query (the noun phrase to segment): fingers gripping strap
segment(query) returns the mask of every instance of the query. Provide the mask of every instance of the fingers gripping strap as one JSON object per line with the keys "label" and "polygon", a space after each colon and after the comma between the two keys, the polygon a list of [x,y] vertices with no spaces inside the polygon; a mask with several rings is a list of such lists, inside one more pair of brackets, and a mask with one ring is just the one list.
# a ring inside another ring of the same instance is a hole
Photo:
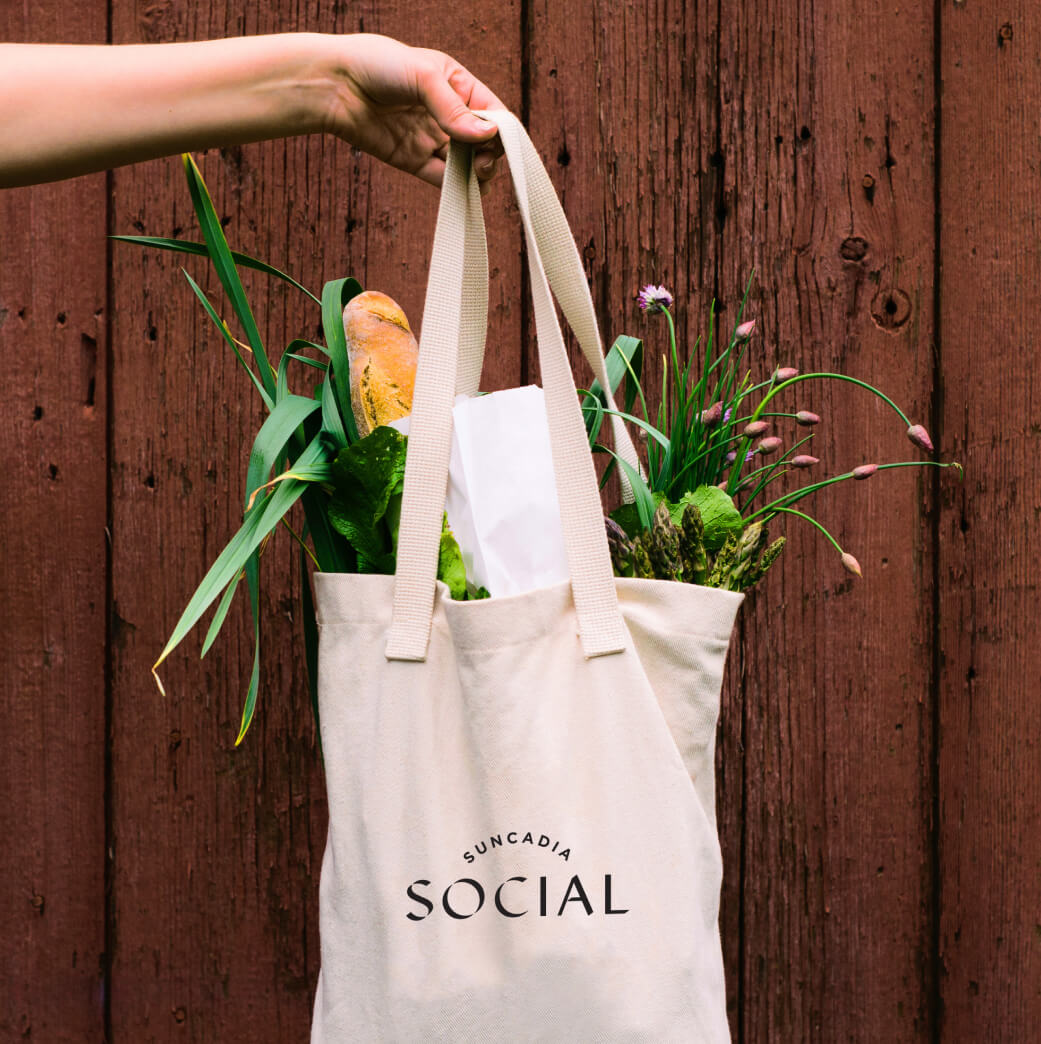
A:
{"label": "fingers gripping strap", "polygon": [[[386,654],[391,659],[425,659],[432,615],[438,546],[449,459],[452,395],[458,377],[457,348],[471,351],[477,339],[464,337],[459,323],[479,267],[487,262],[471,258],[476,238],[471,230],[474,222],[484,223],[477,184],[465,147],[453,144],[448,160],[431,263],[410,434],[397,561],[393,618]],[[597,483],[575,387],[533,225],[533,211],[528,197],[532,169],[545,173],[526,134],[511,114],[497,111],[490,115],[498,124],[518,196],[528,249],[539,347],[560,508],[581,640],[587,657],[623,650],[626,634],[618,608]],[[606,389],[607,385],[594,318],[592,332],[598,364],[592,367]],[[585,288],[584,275],[571,240],[576,265],[563,281],[578,277]],[[469,310],[466,321],[474,320],[483,300]],[[589,345],[591,332],[587,321],[584,347]]]}

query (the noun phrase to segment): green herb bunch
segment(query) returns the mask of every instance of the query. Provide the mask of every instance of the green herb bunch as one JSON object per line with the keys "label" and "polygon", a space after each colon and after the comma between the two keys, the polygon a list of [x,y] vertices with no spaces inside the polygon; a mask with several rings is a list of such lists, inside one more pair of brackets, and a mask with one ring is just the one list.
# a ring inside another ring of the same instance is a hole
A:
{"label": "green herb bunch", "polygon": [[[791,470],[808,471],[821,462],[807,451],[813,431],[787,445],[770,427],[780,421],[811,430],[822,418],[808,410],[788,412],[771,407],[775,400],[802,382],[824,380],[848,382],[878,397],[898,415],[912,444],[931,455],[935,450],[924,426],[912,422],[892,400],[867,382],[837,372],[802,373],[791,367],[776,368],[767,379],[755,380],[745,358],[756,330],[756,320],[742,321],[752,280],[750,276],[734,327],[721,347],[716,342],[715,303],[710,310],[708,338],[702,350],[700,337],[684,365],[680,363],[672,296],[664,286],[646,285],[636,298],[645,313],[663,315],[668,328],[669,350],[664,360],[660,405],[652,423],[640,377],[644,351],[641,340],[624,335],[615,342],[607,358],[609,379],[615,386],[624,379],[624,406],[615,414],[634,425],[646,447],[646,469],[641,473],[597,440],[605,416],[612,413],[598,384],[581,393],[591,448],[611,456],[604,483],[616,465],[623,471],[634,492],[635,501],[612,512],[606,526],[616,575],[673,580],[742,591],[754,585],[781,553],[785,538],[769,543],[766,526],[779,515],[793,515],[816,527],[838,552],[843,568],[861,577],[861,565],[814,516],[794,506],[824,488],[846,480],[864,481],[882,469],[930,466],[961,470],[959,463],[922,460],[860,464],[850,470],[775,496],[770,487]],[[638,402],[642,416],[633,412]]]}
{"label": "green herb bunch", "polygon": [[[182,156],[193,207],[202,231],[203,243],[144,236],[114,236],[116,240],[210,258],[246,340],[240,342],[192,277],[182,269],[191,289],[238,360],[268,412],[254,440],[247,465],[242,525],[213,563],[184,610],[152,671],[162,692],[158,668],[213,605],[217,603],[201,650],[204,657],[220,632],[240,583],[245,581],[252,613],[254,660],[235,745],[242,741],[254,717],[260,680],[259,558],[275,528],[282,524],[299,544],[303,628],[312,707],[317,725],[317,627],[308,572],[308,558],[319,571],[393,573],[407,441],[398,431],[382,425],[360,439],[351,405],[350,370],[342,317],[344,306],[363,289],[352,276],[328,281],[317,297],[285,272],[230,248],[199,169],[190,154]],[[291,340],[274,364],[265,347],[238,273],[239,267],[253,269],[287,282],[320,308],[325,345],[302,339]],[[461,551],[446,525],[441,538],[439,573],[454,598],[481,597],[487,593],[468,591]],[[286,517],[298,500],[303,506],[305,525],[299,534],[291,528]]]}

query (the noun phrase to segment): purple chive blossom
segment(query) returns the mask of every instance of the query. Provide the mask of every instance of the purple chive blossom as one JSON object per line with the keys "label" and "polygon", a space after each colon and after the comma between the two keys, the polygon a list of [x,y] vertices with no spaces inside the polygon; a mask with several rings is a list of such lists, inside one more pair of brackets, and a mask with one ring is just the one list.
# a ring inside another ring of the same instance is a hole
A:
{"label": "purple chive blossom", "polygon": [[769,426],[767,422],[762,420],[758,420],[750,423],[744,428],[743,433],[745,437],[754,438],[762,434],[767,430]]}
{"label": "purple chive blossom", "polygon": [[799,369],[792,367],[783,367],[775,370],[774,378],[778,383],[790,380],[799,375]]}
{"label": "purple chive blossom", "polygon": [[862,573],[861,568],[856,558],[851,554],[847,552],[843,552],[841,556],[841,561],[844,568],[851,573],[858,577],[862,577]]}
{"label": "purple chive blossom", "polygon": [[755,454],[755,450],[751,449],[746,452],[744,460],[745,464],[749,462],[754,458]]}
{"label": "purple chive blossom", "polygon": [[855,467],[852,472],[852,475],[855,480],[865,480],[871,477],[878,469],[878,464],[865,464]]}
{"label": "purple chive blossom", "polygon": [[738,325],[735,331],[735,339],[740,342],[749,339],[756,328],[756,320],[753,319]]}
{"label": "purple chive blossom", "polygon": [[811,455],[797,455],[790,459],[791,466],[797,468],[809,468],[819,463],[819,458]]}
{"label": "purple chive blossom", "polygon": [[707,428],[715,427],[719,423],[723,413],[723,406],[721,402],[717,401],[711,405],[708,409],[701,412],[700,417],[701,424]]}
{"label": "purple chive blossom", "polygon": [[732,415],[732,408],[728,407],[725,411],[721,422],[725,425],[728,424]]}
{"label": "purple chive blossom", "polygon": [[821,420],[820,416],[810,411],[800,410],[795,415],[796,423],[802,426],[812,426],[818,424]]}
{"label": "purple chive blossom", "polygon": [[782,439],[776,436],[769,436],[760,440],[756,448],[759,453],[764,454],[772,454],[782,446]]}
{"label": "purple chive blossom", "polygon": [[641,309],[647,312],[652,313],[663,311],[673,305],[674,299],[671,293],[662,285],[648,284],[640,290],[637,296],[637,300]]}
{"label": "purple chive blossom", "polygon": [[907,436],[913,444],[928,452],[933,452],[934,448],[928,433],[924,427],[918,423],[909,427],[907,431]]}
{"label": "purple chive blossom", "polygon": [[737,455],[737,450],[730,450],[726,455],[724,459],[726,465],[732,465],[736,461]]}

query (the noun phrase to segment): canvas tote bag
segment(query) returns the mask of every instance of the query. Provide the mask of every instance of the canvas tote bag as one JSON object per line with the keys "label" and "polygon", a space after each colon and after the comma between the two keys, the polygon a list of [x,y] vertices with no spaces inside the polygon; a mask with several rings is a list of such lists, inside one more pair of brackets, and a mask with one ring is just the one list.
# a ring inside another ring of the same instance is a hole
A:
{"label": "canvas tote bag", "polygon": [[[595,474],[550,286],[602,385],[607,387],[595,318],[577,251],[544,168],[520,123],[508,113],[495,111],[525,228],[540,359],[571,581],[490,601],[454,602],[434,579],[451,441],[451,409],[456,392],[473,390],[484,346],[488,286],[480,197],[467,149],[452,145],[445,177],[430,271],[409,441],[396,576],[316,573],[320,714],[329,807],[329,828],[320,881],[321,969],[315,1001],[311,1042],[716,1042],[729,1040],[718,919],[722,859],[716,829],[713,750],[725,653],[741,594],[670,582],[613,577]],[[615,445],[635,461],[630,440],[620,432]]]}

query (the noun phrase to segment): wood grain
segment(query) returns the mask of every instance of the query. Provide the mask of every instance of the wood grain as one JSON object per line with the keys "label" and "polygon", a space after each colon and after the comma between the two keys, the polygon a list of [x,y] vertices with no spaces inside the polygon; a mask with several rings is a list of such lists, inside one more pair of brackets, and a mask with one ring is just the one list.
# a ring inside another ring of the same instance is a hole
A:
{"label": "wood grain", "polygon": [[[5,784],[0,807],[0,978],[5,988],[0,1010],[0,1040],[97,1041],[104,1031],[105,906],[104,902],[106,630],[106,316],[105,176],[99,175],[59,184],[0,192],[0,354],[4,360],[7,400],[0,414],[0,431],[10,459],[0,491],[3,543],[0,570],[3,640],[0,644],[0,776]],[[105,3],[89,2],[70,10],[48,1],[28,7],[0,5],[0,39],[11,42],[97,42],[105,40]]]}
{"label": "wood grain", "polygon": [[[933,543],[928,514],[933,473],[905,470],[838,487],[799,505],[825,523],[864,567],[862,582],[842,571],[836,551],[814,530],[794,517],[773,526],[790,538],[780,566],[743,609],[741,676],[729,691],[732,726],[742,716],[743,850],[743,997],[741,1040],[926,1040],[931,1033],[931,768],[933,747],[931,673]],[[777,365],[844,373],[873,383],[903,406],[914,421],[929,420],[933,374],[934,226],[933,13],[880,0],[859,0],[841,10],[799,3],[755,5],[725,23],[719,52],[720,156],[723,186],[715,220],[724,245],[719,297],[729,326],[750,271],[757,273],[751,312],[759,322],[755,376],[762,380]],[[778,402],[777,410],[813,410],[824,419],[806,450],[821,459],[810,479],[840,473],[860,463],[921,458],[905,437],[906,424],[863,391],[833,382],[806,382]],[[807,431],[780,420],[776,429],[789,444]],[[779,490],[806,485],[806,473],[792,473]],[[885,37],[884,49],[859,44]]]}
{"label": "wood grain", "polygon": [[1037,464],[1041,417],[1041,368],[1035,324],[1041,300],[1037,192],[1041,155],[1036,126],[1041,13],[1035,5],[954,4],[941,7],[942,136],[940,184],[942,267],[941,299],[942,439],[965,464],[965,485],[944,489],[940,531],[940,812],[939,859],[943,897],[939,949],[943,980],[942,1040],[954,1042],[1034,1039],[1041,1010],[1041,833],[1041,653],[1034,629],[1041,494]]}
{"label": "wood grain", "polygon": [[[114,334],[114,575],[113,809],[115,864],[112,915],[117,943],[113,972],[112,1019],[118,1040],[306,1040],[318,968],[317,887],[326,823],[324,785],[313,735],[300,632],[297,552],[285,533],[276,535],[262,561],[262,681],[256,720],[240,748],[232,748],[252,658],[248,608],[242,600],[206,660],[198,662],[203,631],[192,635],[161,669],[168,699],[160,698],[148,672],[197,582],[240,523],[245,461],[263,412],[178,271],[180,259],[119,245],[112,275],[117,318]],[[197,157],[233,246],[285,268],[316,292],[327,279],[349,274],[397,299],[419,331],[438,192],[331,139],[300,139],[210,152]],[[117,42],[179,40],[283,30],[379,31],[416,43],[445,46],[515,105],[519,80],[518,12],[505,4],[480,21],[447,22],[434,4],[262,5],[243,14],[219,4],[113,5],[113,27]],[[116,231],[199,238],[179,163],[173,159],[116,172],[113,222]],[[516,383],[519,373],[518,240],[492,194],[488,197],[493,274],[490,355],[485,387]],[[293,290],[246,272],[243,280],[273,358],[293,336],[321,339],[319,310]],[[187,266],[223,314],[233,318],[219,285],[204,263]]]}

